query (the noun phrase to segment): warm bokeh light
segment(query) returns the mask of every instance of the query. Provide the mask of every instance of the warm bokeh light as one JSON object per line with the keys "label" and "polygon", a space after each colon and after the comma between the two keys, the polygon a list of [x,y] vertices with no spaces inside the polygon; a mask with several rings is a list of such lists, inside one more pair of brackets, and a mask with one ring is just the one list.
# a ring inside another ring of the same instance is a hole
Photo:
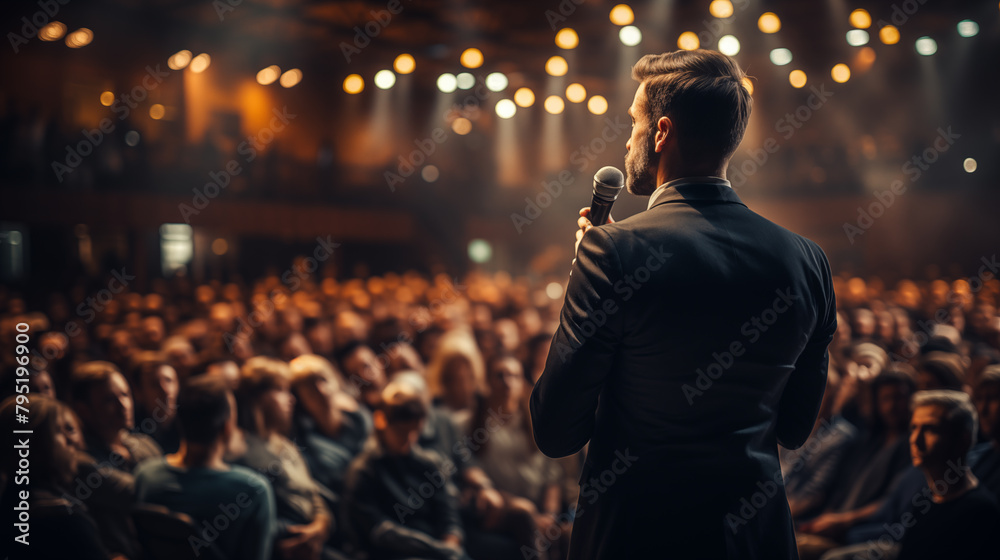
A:
{"label": "warm bokeh light", "polygon": [[861,73],[866,72],[873,64],[876,58],[876,54],[874,49],[870,47],[864,47],[859,51],[854,63],[855,70]]}
{"label": "warm bokeh light", "polygon": [[852,26],[861,29],[866,29],[870,27],[872,23],[870,13],[863,9],[855,9],[850,15],[849,19]]}
{"label": "warm bokeh light", "polygon": [[483,53],[478,48],[467,48],[461,55],[460,62],[464,67],[472,69],[482,66],[484,59]]}
{"label": "warm bokeh light", "polygon": [[742,84],[745,89],[752,95],[754,91],[754,87],[752,82],[748,77],[744,77],[742,80]]}
{"label": "warm bokeh light", "polygon": [[508,87],[509,83],[507,76],[499,72],[495,72],[488,75],[485,80],[485,84],[490,91],[496,92],[500,92],[504,90]]}
{"label": "warm bokeh light", "polygon": [[637,27],[630,25],[620,28],[619,35],[620,41],[627,46],[637,46],[642,40],[642,33]]}
{"label": "warm bokeh light", "polygon": [[966,158],[963,163],[963,169],[968,173],[972,173],[976,171],[978,167],[977,161],[972,158]]}
{"label": "warm bokeh light", "polygon": [[534,104],[535,98],[533,91],[526,87],[522,87],[515,92],[514,99],[515,102],[518,106],[526,108]]}
{"label": "warm bokeh light", "polygon": [[103,106],[111,106],[115,100],[115,96],[113,92],[109,91],[104,91],[100,96],[100,101]]}
{"label": "warm bokeh light", "polygon": [[732,3],[728,0],[713,0],[708,8],[711,15],[717,18],[727,18],[733,15],[734,11]]}
{"label": "warm bokeh light", "polygon": [[178,52],[168,58],[168,67],[173,70],[179,70],[185,68],[191,62],[192,56],[191,51],[185,49]]}
{"label": "warm bokeh light", "polygon": [[71,48],[79,48],[87,45],[91,43],[93,38],[93,32],[86,28],[81,28],[67,35],[65,41],[67,46]]}
{"label": "warm bokeh light", "polygon": [[165,114],[165,107],[161,104],[154,104],[150,106],[149,113],[150,117],[155,120],[159,120],[163,118]]}
{"label": "warm bokeh light", "polygon": [[52,21],[41,29],[38,33],[39,38],[43,41],[56,41],[63,37],[67,29],[66,25],[57,21]]}
{"label": "warm bokeh light", "polygon": [[567,50],[576,48],[579,43],[579,37],[575,30],[569,28],[565,28],[556,33],[555,42],[558,47]]}
{"label": "warm bokeh light", "polygon": [[741,46],[739,41],[734,35],[725,35],[719,39],[718,46],[719,51],[729,56],[735,56],[740,52]]}
{"label": "warm bokeh light", "polygon": [[566,89],[566,98],[571,102],[576,103],[580,103],[586,100],[587,93],[585,88],[582,84],[576,83],[572,83]]}
{"label": "warm bokeh light", "polygon": [[633,23],[634,19],[634,14],[631,8],[625,4],[618,4],[612,8],[609,16],[612,23],[616,25],[623,26]]}
{"label": "warm bokeh light", "polygon": [[847,32],[846,39],[849,45],[854,46],[862,46],[868,43],[870,39],[868,32],[862,29],[854,29]]}
{"label": "warm bokeh light", "polygon": [[607,111],[608,107],[608,102],[603,96],[595,95],[590,98],[587,105],[588,109],[592,114],[601,115]]}
{"label": "warm bokeh light", "polygon": [[891,25],[886,25],[879,30],[879,37],[882,42],[887,45],[893,45],[898,43],[900,39],[900,34],[897,28]]}
{"label": "warm bokeh light", "polygon": [[421,176],[426,182],[431,183],[435,182],[440,176],[440,172],[437,166],[433,165],[428,165],[423,168],[421,172]]}
{"label": "warm bokeh light", "polygon": [[384,69],[377,72],[373,78],[373,82],[377,88],[385,90],[386,89],[390,89],[396,83],[396,75],[390,70]]}
{"label": "warm bokeh light", "polygon": [[915,48],[918,53],[924,56],[931,56],[937,52],[937,44],[935,40],[927,36],[922,36],[915,43]]}
{"label": "warm bokeh light", "polygon": [[686,31],[681,34],[678,39],[677,44],[680,49],[687,50],[693,50],[698,49],[700,45],[700,41],[696,33],[690,31]]}
{"label": "warm bokeh light", "polygon": [[845,83],[850,79],[851,73],[850,69],[847,65],[842,63],[838,63],[832,68],[831,73],[832,78],[835,82],[840,83]]}
{"label": "warm bokeh light", "polygon": [[563,112],[565,108],[565,104],[562,98],[553,94],[552,96],[547,97],[544,103],[544,107],[547,112],[551,114],[559,114]]}
{"label": "warm bokeh light", "polygon": [[460,117],[455,119],[452,123],[451,127],[454,132],[459,135],[467,135],[472,129],[472,124],[470,120],[464,117]]}
{"label": "warm bokeh light", "polygon": [[280,77],[281,71],[277,65],[272,65],[259,71],[256,76],[257,82],[262,85],[269,85],[275,82]]}
{"label": "warm bokeh light", "polygon": [[393,67],[398,74],[411,74],[415,69],[415,60],[412,55],[405,53],[396,57]]}
{"label": "warm bokeh light", "polygon": [[343,86],[344,91],[349,94],[357,94],[364,90],[364,80],[359,74],[351,74],[344,79]]}
{"label": "warm bokeh light", "polygon": [[770,61],[777,66],[783,66],[789,64],[792,60],[792,54],[790,50],[786,48],[775,48],[770,53]]}
{"label": "warm bokeh light", "polygon": [[496,105],[495,111],[500,118],[509,119],[515,115],[517,108],[514,102],[508,99],[504,99],[499,101]]}
{"label": "warm bokeh light", "polygon": [[281,75],[279,82],[282,87],[290,88],[298,84],[302,80],[303,74],[301,70],[297,69],[290,69]]}
{"label": "warm bokeh light", "polygon": [[225,255],[228,251],[228,242],[223,238],[216,238],[211,245],[211,249],[214,254],[218,256]]}
{"label": "warm bokeh light", "polygon": [[200,73],[207,69],[211,63],[211,59],[209,55],[205,53],[202,53],[192,59],[189,68],[193,73]]}
{"label": "warm bokeh light", "polygon": [[804,71],[800,70],[793,70],[789,75],[789,81],[792,86],[796,88],[801,88],[805,86],[807,82],[807,77]]}
{"label": "warm bokeh light", "polygon": [[457,80],[456,76],[450,73],[444,73],[439,76],[436,83],[439,90],[444,93],[453,93],[457,88]]}
{"label": "warm bokeh light", "polygon": [[568,63],[562,56],[553,56],[546,61],[545,69],[547,74],[558,77],[563,76],[568,72]]}
{"label": "warm bokeh light", "polygon": [[759,17],[758,22],[758,27],[762,32],[770,34],[775,33],[780,30],[781,26],[780,20],[776,14],[772,12],[766,12]]}

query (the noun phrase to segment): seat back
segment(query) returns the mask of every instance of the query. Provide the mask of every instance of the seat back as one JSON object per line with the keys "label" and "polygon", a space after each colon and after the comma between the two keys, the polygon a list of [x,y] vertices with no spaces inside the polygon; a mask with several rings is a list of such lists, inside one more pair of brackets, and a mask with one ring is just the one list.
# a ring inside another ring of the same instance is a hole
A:
{"label": "seat back", "polygon": [[207,541],[200,535],[192,518],[185,514],[172,511],[162,506],[151,504],[137,504],[132,511],[132,517],[140,543],[143,549],[146,560],[228,560],[213,543]]}

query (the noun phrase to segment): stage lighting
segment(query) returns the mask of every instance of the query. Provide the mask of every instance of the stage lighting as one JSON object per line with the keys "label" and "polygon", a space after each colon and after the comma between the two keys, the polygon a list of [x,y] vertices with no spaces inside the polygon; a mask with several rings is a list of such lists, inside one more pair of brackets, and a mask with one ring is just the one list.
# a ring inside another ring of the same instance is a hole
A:
{"label": "stage lighting", "polygon": [[228,242],[223,238],[217,238],[212,242],[211,247],[213,254],[220,256],[225,255],[228,251]]}
{"label": "stage lighting", "polygon": [[734,11],[732,3],[728,0],[713,0],[709,7],[710,14],[714,17],[722,19],[727,18],[733,15]]}
{"label": "stage lighting", "polygon": [[972,173],[976,171],[978,166],[976,160],[972,158],[966,158],[963,163],[964,170],[968,173]]}
{"label": "stage lighting", "polygon": [[545,292],[548,297],[553,300],[557,300],[562,297],[564,293],[564,289],[561,283],[555,282],[550,282],[546,287]]}
{"label": "stage lighting", "polygon": [[439,169],[434,165],[426,165],[421,171],[421,176],[426,182],[431,183],[435,182],[439,178],[440,174]]}
{"label": "stage lighting", "polygon": [[886,25],[879,30],[879,37],[882,42],[887,45],[895,45],[900,39],[900,34],[897,28],[891,25]]}
{"label": "stage lighting", "polygon": [[783,66],[789,64],[792,60],[792,54],[790,50],[786,48],[775,48],[770,53],[770,59],[773,64],[777,66]]}
{"label": "stage lighting", "polygon": [[503,99],[498,102],[495,109],[497,114],[500,118],[507,119],[511,118],[515,115],[517,108],[514,102],[508,99]]}
{"label": "stage lighting", "polygon": [[476,48],[469,48],[463,52],[460,58],[460,62],[464,67],[472,69],[482,66],[484,59],[482,52]]}
{"label": "stage lighting", "polygon": [[397,56],[394,62],[394,68],[397,73],[402,74],[409,74],[413,72],[415,68],[415,60],[412,55],[404,53]]}
{"label": "stage lighting", "polygon": [[582,84],[576,83],[572,83],[566,89],[566,98],[573,103],[582,103],[586,98],[586,89]]}
{"label": "stage lighting", "polygon": [[134,147],[138,145],[140,141],[140,136],[138,132],[133,129],[125,134],[125,143],[130,147]]}
{"label": "stage lighting", "polygon": [[279,77],[281,72],[280,68],[276,65],[272,65],[259,71],[256,76],[257,82],[262,85],[269,85],[276,81]]}
{"label": "stage lighting", "polygon": [[374,77],[373,81],[377,88],[384,90],[391,88],[395,84],[396,80],[395,74],[390,70],[384,69],[377,72]]}
{"label": "stage lighting", "polygon": [[115,96],[113,92],[109,91],[103,91],[100,97],[100,101],[102,105],[107,106],[111,106],[115,100]]}
{"label": "stage lighting", "polygon": [[636,46],[641,42],[642,38],[641,30],[634,26],[630,25],[622,28],[619,32],[620,41],[627,46]]}
{"label": "stage lighting", "polygon": [[560,56],[553,56],[546,61],[545,70],[549,75],[557,77],[565,75],[568,71],[568,64],[564,58]]}
{"label": "stage lighting", "polygon": [[470,89],[475,85],[476,81],[475,77],[470,73],[465,72],[458,74],[456,79],[457,87],[460,89],[466,90]]}
{"label": "stage lighting", "polygon": [[81,28],[67,35],[65,42],[68,47],[73,48],[79,48],[90,44],[93,38],[93,32],[86,28]]}
{"label": "stage lighting", "polygon": [[202,53],[192,59],[189,68],[192,73],[200,73],[207,69],[211,63],[211,59],[209,55],[205,53]]}
{"label": "stage lighting", "polygon": [[472,123],[468,119],[463,117],[459,117],[453,121],[451,127],[454,132],[459,135],[465,135],[472,131]]}
{"label": "stage lighting", "polygon": [[192,58],[192,53],[188,50],[181,50],[168,58],[168,67],[173,70],[179,70],[185,68],[190,62]]}
{"label": "stage lighting", "polygon": [[65,24],[57,21],[53,21],[43,27],[38,33],[39,38],[43,41],[56,41],[63,37],[67,28]]}
{"label": "stage lighting", "polygon": [[699,38],[694,32],[686,31],[679,36],[677,43],[679,48],[686,50],[694,50],[699,48],[700,44]]}
{"label": "stage lighting", "polygon": [[468,254],[471,261],[481,264],[488,262],[492,256],[492,247],[488,241],[481,239],[472,239],[468,246]]}
{"label": "stage lighting", "polygon": [[608,107],[607,100],[603,96],[595,95],[590,98],[588,102],[588,109],[592,114],[601,115],[607,111]]}
{"label": "stage lighting", "polygon": [[610,21],[616,25],[623,26],[633,23],[634,19],[634,14],[631,8],[625,4],[620,4],[615,6],[614,6],[610,13]]}
{"label": "stage lighting", "polygon": [[801,88],[805,86],[807,81],[807,77],[804,71],[800,70],[793,70],[789,75],[789,81],[791,85],[795,88]]}
{"label": "stage lighting", "polygon": [[871,25],[871,16],[865,9],[856,9],[851,13],[849,19],[852,26],[861,29],[868,29]]}
{"label": "stage lighting", "polygon": [[781,24],[780,20],[776,14],[772,12],[766,12],[759,17],[758,24],[760,31],[769,34],[775,33],[780,30]]}
{"label": "stage lighting", "polygon": [[915,44],[916,51],[923,56],[931,56],[937,52],[937,44],[935,40],[927,36],[925,36],[918,39]]}
{"label": "stage lighting", "polygon": [[558,47],[567,50],[573,49],[577,47],[579,43],[579,38],[577,33],[572,28],[565,28],[556,33],[555,42]]}
{"label": "stage lighting", "polygon": [[279,80],[280,85],[285,88],[290,88],[296,85],[301,81],[303,75],[300,69],[291,69],[282,74]]}
{"label": "stage lighting", "polygon": [[486,77],[485,84],[490,91],[496,92],[500,92],[507,88],[509,84],[508,78],[502,73],[499,72],[495,72],[490,74]]}
{"label": "stage lighting", "polygon": [[854,29],[847,32],[846,37],[848,44],[852,46],[862,46],[868,43],[870,38],[868,32],[862,29]]}
{"label": "stage lighting", "polygon": [[547,112],[551,114],[559,114],[563,112],[565,108],[565,104],[562,98],[555,95],[547,97],[544,103],[544,107]]}
{"label": "stage lighting", "polygon": [[960,36],[968,38],[977,35],[979,31],[979,26],[975,21],[966,19],[958,23],[957,28]]}
{"label": "stage lighting", "polygon": [[732,35],[725,35],[719,39],[718,47],[720,52],[729,56],[734,56],[740,52],[741,45],[738,39]]}
{"label": "stage lighting", "polygon": [[345,78],[343,85],[343,89],[349,94],[357,94],[364,90],[364,80],[359,74],[352,74]]}
{"label": "stage lighting", "polygon": [[535,100],[534,92],[526,87],[521,87],[515,93],[514,100],[518,106],[526,108],[532,106]]}
{"label": "stage lighting", "polygon": [[850,69],[846,64],[840,63],[833,67],[831,71],[831,75],[834,81],[838,83],[843,83],[847,82],[850,78]]}
{"label": "stage lighting", "polygon": [[149,113],[150,117],[155,120],[161,120],[165,114],[165,107],[161,104],[154,104],[150,106]]}
{"label": "stage lighting", "polygon": [[457,79],[452,73],[443,73],[437,80],[437,86],[440,91],[444,93],[451,93],[455,91],[457,87]]}

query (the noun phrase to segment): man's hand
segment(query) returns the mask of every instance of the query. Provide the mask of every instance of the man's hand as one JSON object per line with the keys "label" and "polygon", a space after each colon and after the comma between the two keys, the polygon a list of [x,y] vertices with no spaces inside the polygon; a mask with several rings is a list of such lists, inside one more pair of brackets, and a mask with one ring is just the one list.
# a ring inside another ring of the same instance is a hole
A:
{"label": "man's hand", "polygon": [[305,525],[293,525],[288,528],[291,535],[277,543],[281,556],[289,560],[317,560],[320,556],[321,551],[327,535],[327,526],[325,521],[318,517],[312,523]]}
{"label": "man's hand", "polygon": [[[578,250],[581,242],[585,233],[594,226],[589,219],[590,207],[583,207],[579,213],[580,217],[578,220],[579,229],[576,234],[575,254]],[[614,223],[613,218],[609,215],[608,221],[605,223]]]}

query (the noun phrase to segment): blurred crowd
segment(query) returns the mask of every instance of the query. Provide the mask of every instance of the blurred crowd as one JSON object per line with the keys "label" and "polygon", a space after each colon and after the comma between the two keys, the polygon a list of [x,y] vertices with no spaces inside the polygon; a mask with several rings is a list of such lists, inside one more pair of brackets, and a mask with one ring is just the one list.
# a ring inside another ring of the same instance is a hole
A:
{"label": "blurred crowd", "polygon": [[[306,279],[291,286],[276,275],[244,283],[195,285],[183,277],[156,282],[148,293],[76,290],[52,295],[37,311],[10,291],[0,291],[0,339],[4,340],[2,429],[31,429],[30,482],[18,480],[19,456],[9,445],[2,451],[3,511],[15,523],[19,501],[30,502],[31,545],[37,557],[293,559],[345,558],[564,559],[578,500],[582,453],[562,459],[547,458],[534,446],[527,403],[532,386],[541,374],[562,303],[560,286],[476,272],[462,279],[410,273],[343,281]],[[830,354],[827,391],[811,438],[798,450],[779,449],[783,477],[802,558],[898,558],[979,557],[962,552],[997,543],[1000,514],[994,496],[1000,489],[1000,282],[990,278],[901,282],[889,288],[877,279],[836,278],[839,326]],[[9,341],[26,329],[30,353],[20,362]],[[31,410],[28,423],[20,422],[18,404]]]}

